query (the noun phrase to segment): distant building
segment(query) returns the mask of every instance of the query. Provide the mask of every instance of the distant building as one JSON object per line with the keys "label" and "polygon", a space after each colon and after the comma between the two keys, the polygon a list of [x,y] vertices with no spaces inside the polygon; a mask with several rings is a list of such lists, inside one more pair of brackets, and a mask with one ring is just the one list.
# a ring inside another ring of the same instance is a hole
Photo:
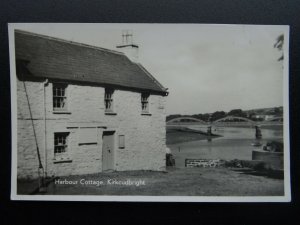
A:
{"label": "distant building", "polygon": [[15,31],[15,48],[17,79],[17,98],[18,116],[17,127],[18,149],[17,154],[18,178],[33,178],[38,176],[38,169],[43,169],[45,176],[60,176],[96,173],[109,170],[123,171],[128,170],[164,170],[166,164],[165,160],[166,150],[165,106],[167,91],[143,66],[130,60],[127,56],[119,52],[101,48],[22,31]]}
{"label": "distant building", "polygon": [[275,107],[271,108],[264,108],[260,109],[250,110],[245,113],[247,113],[247,117],[251,119],[265,121],[282,120],[283,112],[283,107]]}
{"label": "distant building", "polygon": [[264,115],[264,119],[265,121],[269,121],[275,118],[277,116],[273,115]]}
{"label": "distant building", "polygon": [[251,118],[260,119],[265,121],[269,121],[277,117],[274,115],[262,114],[260,115],[256,115]]}

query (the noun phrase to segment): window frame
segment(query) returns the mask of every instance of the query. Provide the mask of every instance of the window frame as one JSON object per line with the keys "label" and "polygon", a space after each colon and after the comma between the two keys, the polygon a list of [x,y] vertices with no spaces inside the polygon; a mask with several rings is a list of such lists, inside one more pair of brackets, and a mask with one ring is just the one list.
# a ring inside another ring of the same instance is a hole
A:
{"label": "window frame", "polygon": [[[115,90],[111,88],[105,88],[104,96],[104,100],[105,114],[115,114],[114,111],[114,94]],[[109,108],[106,106],[110,105],[110,107]]]}
{"label": "window frame", "polygon": [[[69,154],[70,150],[70,142],[69,140],[70,136],[70,132],[54,132],[54,139],[53,143],[54,145],[53,149],[54,159],[56,161],[63,161],[70,160]],[[61,148],[64,150],[57,153],[56,148]],[[57,135],[62,135],[61,137],[57,137]],[[59,139],[59,138],[61,138],[61,142]],[[57,140],[58,139],[58,142]]]}
{"label": "window frame", "polygon": [[125,135],[123,134],[118,136],[118,141],[119,149],[125,149]]}
{"label": "window frame", "polygon": [[[142,92],[141,95],[141,107],[142,115],[145,114],[145,115],[149,115],[150,109],[148,108],[150,108],[149,104],[150,94],[149,92]],[[144,107],[145,106],[147,107]]]}
{"label": "window frame", "polygon": [[[56,113],[60,113],[67,112],[68,108],[68,102],[67,89],[68,85],[64,83],[53,83],[52,88],[52,104],[53,112]],[[57,107],[57,103],[59,103],[54,99],[58,99],[60,106],[63,102],[64,106],[65,107]],[[58,90],[60,90],[60,95],[58,94],[59,92]],[[56,107],[55,105],[56,103]],[[62,94],[63,93],[65,94]]]}

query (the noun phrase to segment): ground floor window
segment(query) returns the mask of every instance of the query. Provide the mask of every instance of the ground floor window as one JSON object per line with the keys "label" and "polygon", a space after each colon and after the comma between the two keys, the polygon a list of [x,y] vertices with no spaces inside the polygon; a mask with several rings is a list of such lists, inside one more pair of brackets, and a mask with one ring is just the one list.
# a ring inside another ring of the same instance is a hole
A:
{"label": "ground floor window", "polygon": [[55,157],[64,156],[68,151],[68,143],[69,133],[67,132],[57,132],[59,133],[54,133],[54,153]]}

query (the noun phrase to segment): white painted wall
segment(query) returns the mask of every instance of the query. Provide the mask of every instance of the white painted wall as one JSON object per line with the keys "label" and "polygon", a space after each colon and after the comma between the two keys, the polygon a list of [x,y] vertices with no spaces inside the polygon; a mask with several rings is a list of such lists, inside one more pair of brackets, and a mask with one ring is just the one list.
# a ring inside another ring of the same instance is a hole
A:
{"label": "white painted wall", "polygon": [[[149,102],[151,116],[145,115],[141,115],[141,94],[133,91],[115,90],[114,95],[114,110],[118,115],[105,115],[104,98],[104,88],[100,87],[69,84],[67,88],[68,96],[68,108],[69,114],[54,114],[52,108],[52,82],[46,86],[46,103],[47,147],[46,151],[47,155],[47,176],[59,176],[75,174],[85,174],[102,172],[102,132],[105,130],[115,130],[115,170],[119,171],[130,170],[165,170],[166,131],[165,126],[165,103],[166,97],[158,95],[150,95]],[[33,178],[38,176],[38,162],[32,126],[30,118],[28,105],[24,89],[23,82],[18,80],[17,83],[18,89],[17,93],[18,115],[18,178]],[[42,161],[44,166],[44,153],[43,84],[40,82],[25,81],[33,115],[34,123],[37,135],[38,144],[41,154]],[[55,163],[54,156],[54,132],[61,132],[66,131],[70,132],[69,137],[69,155],[72,162],[67,162]],[[82,139],[80,136],[80,127],[94,127],[97,144],[81,145]],[[125,148],[118,148],[118,135],[125,135]]]}

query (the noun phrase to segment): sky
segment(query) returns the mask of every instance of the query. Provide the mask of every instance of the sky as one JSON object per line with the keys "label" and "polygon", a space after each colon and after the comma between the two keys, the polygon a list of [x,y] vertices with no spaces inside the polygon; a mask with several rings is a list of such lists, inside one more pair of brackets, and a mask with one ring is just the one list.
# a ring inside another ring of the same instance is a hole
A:
{"label": "sky", "polygon": [[276,60],[283,54],[273,46],[278,36],[287,30],[285,26],[239,25],[180,24],[14,24],[14,28],[60,38],[119,51],[116,46],[122,43],[122,31],[129,30],[133,33],[133,42],[139,46],[139,61],[164,87],[168,88],[169,94],[166,108],[167,114],[188,114],[211,113],[217,111],[229,111],[233,109],[252,109],[281,106],[283,105],[283,61]]}

